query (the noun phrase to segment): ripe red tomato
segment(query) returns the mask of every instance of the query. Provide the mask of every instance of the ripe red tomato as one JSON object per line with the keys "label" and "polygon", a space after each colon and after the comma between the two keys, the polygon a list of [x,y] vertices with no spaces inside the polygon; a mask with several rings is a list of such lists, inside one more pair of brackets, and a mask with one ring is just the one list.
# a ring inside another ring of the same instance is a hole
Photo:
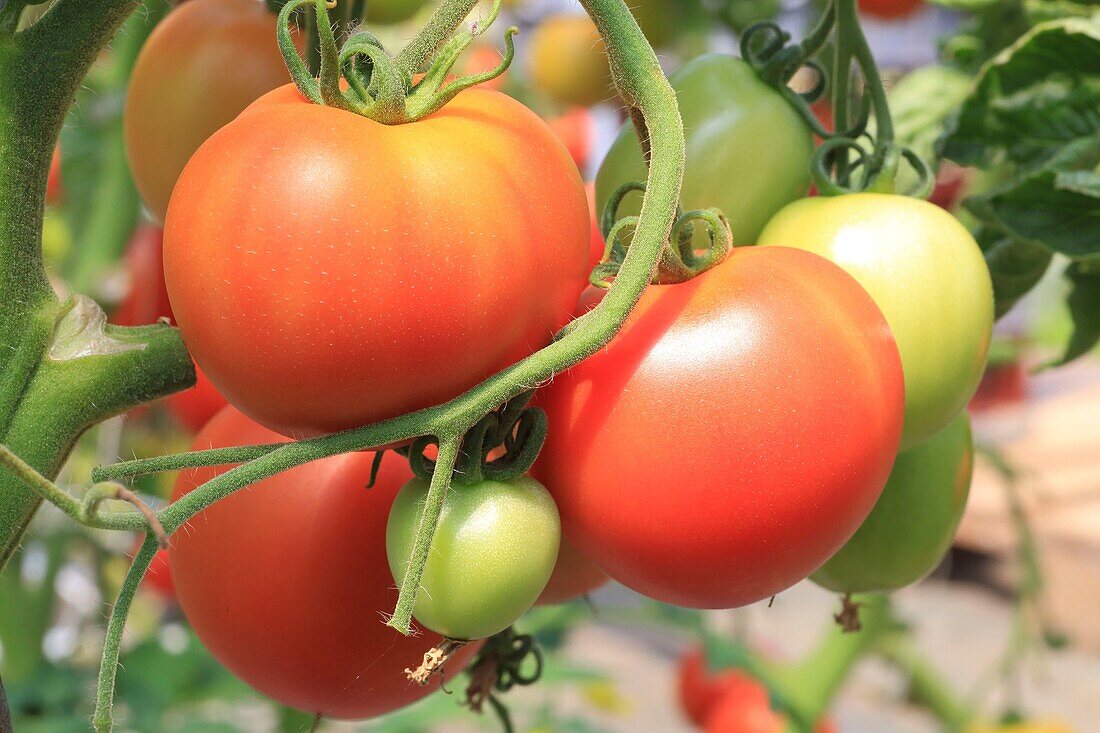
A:
{"label": "ripe red tomato", "polygon": [[588,594],[607,583],[609,579],[605,573],[597,567],[570,542],[562,537],[555,566],[550,578],[535,605],[548,605],[564,603]]}
{"label": "ripe red tomato", "polygon": [[[129,243],[125,256],[130,281],[128,294],[112,315],[112,322],[120,325],[133,326],[151,324],[162,318],[175,320],[164,281],[162,231],[157,226],[143,225],[136,230]],[[196,368],[196,386],[170,396],[164,401],[168,408],[182,425],[193,432],[198,430],[226,405],[226,401],[200,369]]]}
{"label": "ripe red tomato", "polygon": [[705,654],[702,649],[693,649],[684,654],[680,661],[677,680],[679,702],[684,713],[692,723],[702,728],[718,704],[725,698],[735,698],[754,707],[769,707],[769,693],[763,685],[739,670],[723,670],[715,675],[708,670]]}
{"label": "ripe red tomato", "polygon": [[290,79],[276,42],[276,18],[257,0],[192,0],[176,8],[155,28],[140,52],[129,83],[124,118],[124,129],[127,153],[138,190],[153,216],[163,221],[173,187],[186,162],[202,142],[264,93],[286,83]]}
{"label": "ripe red tomato", "polygon": [[52,157],[48,176],[46,194],[46,203],[53,204],[60,201],[62,194],[61,163],[61,151],[58,145],[54,150]]}
{"label": "ripe red tomato", "polygon": [[859,10],[863,13],[880,19],[891,20],[903,18],[912,14],[922,5],[922,0],[858,0]]}
{"label": "ripe red tomato", "polygon": [[[547,343],[569,319],[583,285],[589,247],[589,218],[582,181],[566,150],[537,115],[506,95],[488,90],[468,89],[438,112],[416,123],[388,126],[342,110],[308,103],[291,85],[265,96],[208,140],[191,159],[176,185],[165,228],[165,271],[172,304],[187,345],[220,392],[252,418],[284,434],[297,436],[342,430],[445,402]],[[325,135],[287,135],[288,130],[325,129]]]}
{"label": "ripe red tomato", "polygon": [[612,578],[649,597],[691,608],[732,608],[766,598],[807,577],[843,545],[871,511],[890,472],[900,437],[904,399],[899,355],[884,318],[865,291],[847,274],[822,258],[790,249],[736,249],[729,260],[686,284],[649,287],[625,326],[607,348],[556,378],[538,397],[551,425],[538,472],[558,503],[566,536]]}
{"label": "ripe red tomato", "polygon": [[[412,476],[407,463],[394,453],[385,454],[374,488],[366,489],[374,454],[363,452],[334,457],[285,472],[241,491],[205,510],[175,534],[169,556],[180,605],[202,642],[228,668],[258,690],[284,704],[333,718],[364,718],[383,714],[418,700],[436,688],[409,684],[402,670],[418,665],[424,653],[442,640],[432,633],[406,638],[381,622],[393,608],[398,594],[386,560],[385,533],[390,506],[402,485]],[[194,450],[277,441],[281,439],[228,406],[203,429],[193,444]],[[173,494],[173,501],[223,471],[225,467],[181,472]],[[470,644],[447,667],[450,676],[459,672],[477,648]]]}
{"label": "ripe red tomato", "polygon": [[785,718],[773,711],[767,703],[761,705],[753,701],[746,700],[737,695],[730,695],[720,699],[706,720],[705,729],[706,733],[784,733],[787,728]]}
{"label": "ripe red tomato", "polygon": [[565,146],[579,169],[583,172],[587,167],[594,136],[594,124],[591,113],[584,107],[577,107],[561,115],[548,120],[549,127],[555,133]]}

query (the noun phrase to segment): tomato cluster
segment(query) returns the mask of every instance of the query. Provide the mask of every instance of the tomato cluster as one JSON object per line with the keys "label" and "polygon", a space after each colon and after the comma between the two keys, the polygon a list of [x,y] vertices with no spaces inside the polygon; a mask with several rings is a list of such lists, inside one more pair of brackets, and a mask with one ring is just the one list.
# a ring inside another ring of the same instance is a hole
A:
{"label": "tomato cluster", "polygon": [[[737,245],[729,256],[687,282],[650,285],[611,343],[539,389],[533,401],[549,422],[545,446],[528,475],[455,482],[444,496],[438,524],[427,518],[432,483],[406,461],[428,459],[405,445],[327,458],[268,478],[201,511],[176,536],[169,563],[178,601],[201,639],[229,669],[280,702],[327,716],[354,719],[386,713],[426,694],[404,682],[402,670],[445,638],[476,643],[507,628],[536,603],[561,603],[614,580],[652,599],[694,608],[732,608],[766,599],[809,577],[838,592],[895,589],[925,576],[945,552],[966,498],[973,449],[964,410],[984,367],[993,315],[989,276],[976,243],[950,215],[927,203],[882,193],[806,199],[814,137],[801,117],[741,59],[710,54],[691,61],[672,77],[688,139],[683,208],[724,210]],[[117,317],[134,323],[173,317],[201,371],[190,407],[176,411],[199,431],[193,449],[247,445],[337,433],[446,403],[551,342],[563,327],[597,307],[604,291],[584,288],[587,273],[606,255],[595,215],[621,185],[646,177],[640,146],[632,128],[619,135],[588,192],[576,167],[590,155],[583,110],[549,125],[519,101],[495,89],[468,88],[432,114],[397,125],[314,101],[285,79],[271,16],[247,0],[193,0],[174,11],[141,53],[127,108],[127,144],[137,183],[153,215],[164,220],[162,274],[160,230],[145,230],[129,256],[167,288],[123,304]],[[534,86],[564,105],[590,105],[611,96],[609,64],[591,20],[574,16],[544,22],[532,40]],[[759,684],[735,672],[710,680],[699,659],[684,667],[683,694],[689,717],[709,731],[780,731],[785,724]],[[412,614],[428,634],[405,638],[378,621],[393,608],[423,526],[436,526]],[[370,3],[370,21],[398,22],[420,11],[422,1]],[[174,490],[176,501],[229,468],[184,470]],[[657,35],[668,5],[645,3],[638,10]],[[450,661],[448,675],[459,671],[478,647],[470,643]],[[255,65],[241,85],[225,54]],[[637,213],[638,203],[628,198],[619,216]]]}

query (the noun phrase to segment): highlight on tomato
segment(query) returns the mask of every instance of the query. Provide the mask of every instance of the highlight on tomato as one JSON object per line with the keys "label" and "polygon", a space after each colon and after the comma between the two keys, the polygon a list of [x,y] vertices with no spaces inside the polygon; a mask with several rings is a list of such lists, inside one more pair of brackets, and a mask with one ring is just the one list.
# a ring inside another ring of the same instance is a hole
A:
{"label": "highlight on tomato", "polygon": [[153,31],[140,52],[127,89],[124,125],[126,149],[134,181],[150,213],[159,222],[164,221],[172,189],[190,156],[210,136],[260,96],[290,80],[276,41],[276,19],[263,3],[252,0],[189,0],[171,11]]}
{"label": "highlight on tomato", "polygon": [[[894,340],[879,309],[854,279],[821,257],[791,248],[740,248],[723,263],[683,284],[650,286],[618,335],[601,351],[562,374],[539,392],[538,403],[549,417],[549,434],[535,472],[555,497],[567,538],[613,579],[651,598],[693,608],[732,608],[768,598],[808,576],[844,545],[871,511],[890,473],[901,433],[904,399],[901,366]],[[581,306],[586,311],[600,296],[590,292]],[[669,491],[669,476],[679,477],[676,491]]]}
{"label": "highlight on tomato", "polygon": [[[405,637],[381,622],[394,607],[398,596],[386,557],[386,524],[395,497],[412,475],[406,460],[390,452],[383,457],[375,483],[368,490],[374,453],[354,452],[310,463],[266,479],[205,509],[174,535],[168,559],[181,608],[204,646],[233,673],[264,694],[288,706],[332,718],[355,719],[378,716],[414,702],[436,689],[409,684],[403,672],[443,639],[431,632]],[[226,407],[194,438],[193,450],[277,442],[285,439],[248,419],[233,407]],[[171,498],[176,501],[229,468],[223,467],[181,471]],[[477,644],[460,649],[444,670],[448,678],[459,673],[477,649]]]}

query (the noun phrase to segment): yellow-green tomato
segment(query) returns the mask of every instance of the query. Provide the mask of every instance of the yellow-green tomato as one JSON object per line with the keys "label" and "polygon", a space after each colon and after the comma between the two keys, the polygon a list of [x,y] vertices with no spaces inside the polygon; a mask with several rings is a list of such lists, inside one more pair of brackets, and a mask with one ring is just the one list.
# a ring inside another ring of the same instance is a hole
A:
{"label": "yellow-green tomato", "polygon": [[560,13],[546,17],[531,33],[528,52],[530,80],[535,87],[560,104],[579,106],[588,106],[614,98],[614,91],[605,43],[588,15]]}
{"label": "yellow-green tomato", "polygon": [[[784,206],[806,194],[810,181],[810,162],[813,150],[810,129],[780,94],[762,82],[747,63],[731,56],[712,54],[693,59],[669,78],[676,92],[686,138],[686,164],[681,199],[685,210],[717,207],[728,217],[735,244],[754,244],[764,225]],[[646,180],[647,171],[633,126],[626,125],[609,151],[596,177],[597,211],[601,213],[616,189],[624,183]],[[641,198],[633,195],[621,206],[620,215],[637,215]]]}
{"label": "yellow-green tomato", "polygon": [[936,568],[948,550],[966,505],[973,469],[973,443],[968,415],[962,413],[944,430],[913,449],[899,454],[883,492],[871,513],[854,535],[811,579],[829,590],[844,593],[890,592],[921,580]]}
{"label": "yellow-green tomato", "polygon": [[911,448],[943,429],[963,410],[976,389],[985,367],[992,331],[994,312],[991,277],[975,238],[949,213],[927,202],[899,195],[863,193],[850,195],[804,199],[787,206],[769,222],[760,236],[759,245],[778,245],[808,250],[828,258],[851,274],[871,294],[893,331],[902,358],[906,395],[906,411],[901,450]]}
{"label": "yellow-green tomato", "polygon": [[[507,628],[532,606],[548,582],[557,560],[561,535],[558,510],[548,491],[537,480],[524,476],[507,482],[485,481],[471,485],[454,485],[447,494],[412,615],[422,626],[453,639],[481,639]],[[403,580],[425,505],[429,483],[416,478],[403,486],[392,507],[387,527],[387,553],[392,574],[398,583]]]}
{"label": "yellow-green tomato", "polygon": [[426,0],[369,0],[367,4],[367,12],[366,19],[368,23],[394,24],[410,20],[425,4]]}

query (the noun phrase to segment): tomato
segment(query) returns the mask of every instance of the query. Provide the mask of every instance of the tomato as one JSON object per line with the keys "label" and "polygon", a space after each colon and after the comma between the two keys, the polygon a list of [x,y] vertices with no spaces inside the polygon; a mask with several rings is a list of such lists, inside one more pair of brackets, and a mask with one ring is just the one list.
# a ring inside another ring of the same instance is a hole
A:
{"label": "tomato", "polygon": [[705,729],[706,733],[785,733],[787,726],[785,718],[773,711],[767,703],[761,704],[751,700],[747,700],[738,695],[728,695],[719,700],[706,720]]}
{"label": "tomato", "polygon": [[699,6],[698,0],[632,0],[628,4],[640,27],[652,46],[659,49],[668,45],[684,31],[692,14],[698,12]]}
{"label": "tomato", "polygon": [[[686,136],[686,168],[681,197],[687,210],[719,207],[728,218],[736,244],[753,244],[765,224],[783,206],[805,195],[810,182],[809,165],[813,149],[810,128],[778,93],[763,83],[748,64],[734,57],[711,54],[690,61],[670,77],[678,99]],[[595,179],[600,211],[620,184],[646,180],[646,170],[633,126],[626,126],[614,142]],[[633,196],[621,210],[621,215],[638,214],[641,197]]]}
{"label": "tomato", "polygon": [[54,150],[51,160],[47,183],[46,194],[46,203],[51,204],[57,203],[61,200],[62,194],[61,163],[61,151],[58,145]]}
{"label": "tomato", "polygon": [[[151,562],[141,587],[151,592],[166,601],[175,601],[175,591],[167,551],[163,549],[158,549]],[[144,538],[138,538],[134,546],[131,554],[135,555],[142,546]]]}
{"label": "tomato", "polygon": [[[557,509],[547,490],[533,478],[523,476],[508,482],[485,480],[471,485],[453,484],[446,498],[414,609],[414,618],[426,627],[451,639],[482,639],[498,633],[512,624],[535,603],[550,577],[558,555],[561,532]],[[403,580],[430,483],[416,478],[405,485],[394,502],[385,533],[390,568],[398,584]]]}
{"label": "tomato", "polygon": [[566,147],[577,166],[582,170],[586,168],[591,151],[594,135],[594,123],[591,114],[587,108],[579,107],[547,121],[550,128]]}
{"label": "tomato", "polygon": [[946,427],[964,408],[975,391],[986,364],[992,332],[994,309],[990,273],[975,238],[949,213],[925,201],[897,195],[865,193],[835,197],[821,197],[795,202],[776,215],[760,236],[759,244],[802,248],[827,257],[849,272],[865,287],[882,310],[897,340],[905,371],[906,413],[902,449],[911,448]]}
{"label": "tomato", "polygon": [[[112,315],[112,323],[133,326],[151,324],[163,318],[175,321],[164,280],[163,263],[162,231],[158,226],[144,225],[137,228],[128,245],[125,256],[130,281],[128,294]],[[196,368],[196,383],[194,387],[166,397],[165,404],[181,424],[193,432],[198,430],[228,403],[201,370]]]}
{"label": "tomato", "polygon": [[922,0],[858,0],[859,11],[867,15],[886,20],[893,20],[903,18],[912,14],[922,5]]}
{"label": "tomato", "polygon": [[425,4],[426,0],[368,0],[366,19],[368,23],[389,24],[401,23],[412,18]]}
{"label": "tomato", "polygon": [[[583,285],[589,249],[589,217],[582,180],[563,146],[536,115],[508,96],[490,90],[468,89],[438,112],[416,123],[389,126],[337,109],[308,103],[291,85],[264,97],[207,141],[187,164],[174,193],[165,228],[165,270],[171,301],[186,344],[219,391],[255,420],[286,435],[320,434],[362,425],[447,401],[546,344],[569,319]],[[287,135],[288,130],[325,129],[325,135]]]}
{"label": "tomato", "polygon": [[714,674],[709,671],[704,651],[700,649],[693,649],[683,655],[680,660],[677,679],[678,695],[683,712],[693,724],[699,727],[704,726],[717,705],[725,698],[735,698],[755,707],[769,707],[769,693],[764,686],[741,671],[729,669]]}
{"label": "tomato", "polygon": [[290,79],[276,42],[276,18],[257,0],[192,0],[174,9],[154,30],[140,52],[129,83],[124,118],[124,130],[127,153],[137,188],[150,212],[159,221],[163,221],[171,193],[182,168],[201,143],[264,93],[285,83]]}
{"label": "tomato", "polygon": [[[180,605],[204,645],[231,671],[260,691],[286,705],[333,718],[363,718],[382,714],[413,702],[435,688],[410,685],[402,671],[421,662],[422,655],[442,640],[435,634],[404,637],[381,622],[396,604],[397,592],[386,560],[384,533],[390,507],[402,484],[411,476],[407,463],[394,453],[385,454],[374,488],[366,489],[374,454],[362,452],[338,456],[287,471],[243,490],[203,511],[173,536],[169,557]],[[192,447],[197,449],[275,442],[281,439],[228,406],[201,431]],[[182,471],[173,493],[174,501],[227,468]],[[446,666],[449,674],[458,674],[475,650],[471,644]]]}
{"label": "tomato", "polygon": [[612,99],[615,93],[613,88],[605,44],[589,16],[581,14],[556,14],[543,19],[532,32],[529,44],[530,63],[529,72],[532,85],[560,104],[575,106],[588,106]]}
{"label": "tomato", "polygon": [[973,468],[973,445],[969,419],[964,412],[945,429],[922,444],[899,455],[882,495],[871,514],[848,543],[811,578],[827,589],[845,593],[882,592],[893,591],[921,580],[937,567],[948,549],[966,505]]}
{"label": "tomato", "polygon": [[564,603],[589,594],[608,582],[608,576],[597,567],[570,542],[562,537],[553,572],[536,602],[537,605],[548,605]]}
{"label": "tomato", "polygon": [[849,539],[877,501],[896,454],[903,413],[903,385],[897,349],[878,308],[852,278],[822,258],[792,249],[740,248],[723,264],[684,284],[649,286],[622,330],[605,349],[557,377],[537,396],[549,419],[549,434],[537,472],[557,501],[567,537],[613,579],[651,598],[690,607],[731,608],[766,598],[810,575]]}

